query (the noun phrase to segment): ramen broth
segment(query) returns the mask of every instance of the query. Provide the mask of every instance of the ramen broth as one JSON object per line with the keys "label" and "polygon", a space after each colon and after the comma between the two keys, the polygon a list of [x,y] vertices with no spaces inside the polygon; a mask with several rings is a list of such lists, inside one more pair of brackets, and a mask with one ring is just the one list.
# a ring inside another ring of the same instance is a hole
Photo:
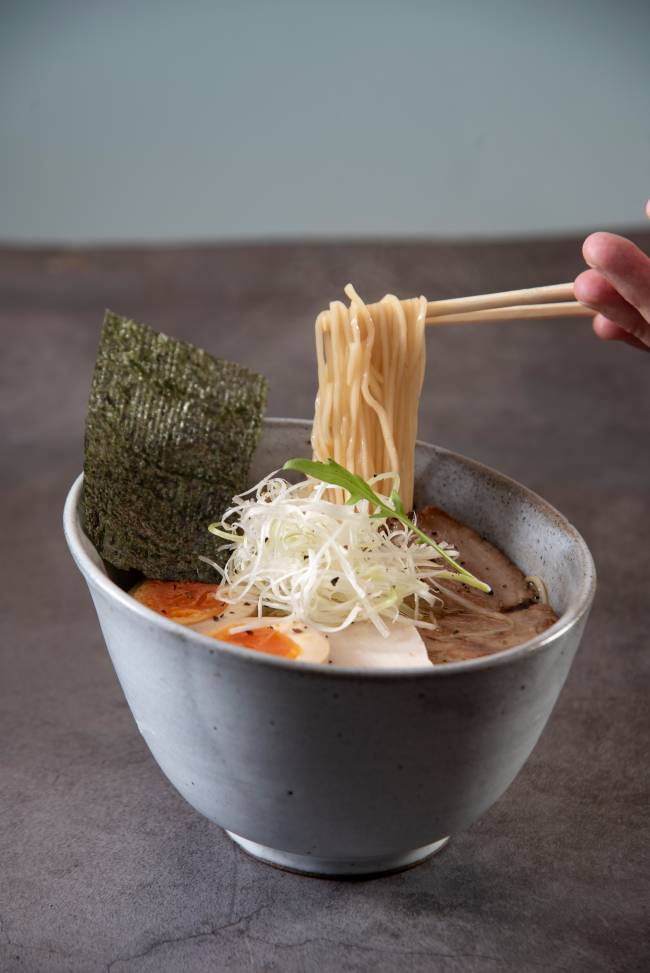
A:
{"label": "ramen broth", "polygon": [[[539,593],[522,572],[505,554],[474,531],[439,508],[428,506],[419,511],[417,525],[436,541],[445,541],[459,551],[458,563],[487,581],[493,590],[488,594],[450,580],[440,585],[442,604],[435,612],[436,631],[420,629],[430,661],[436,665],[486,656],[523,643],[545,631],[558,619],[551,606],[539,601]],[[218,600],[219,586],[188,582],[147,581],[133,589],[133,597],[172,620],[187,624],[202,621],[224,606]],[[270,647],[259,644],[260,636],[269,634],[265,628],[257,632],[243,632],[236,638],[226,639],[258,651],[271,651]],[[275,639],[287,637],[274,632]],[[272,654],[292,654],[273,650]],[[223,641],[225,628],[218,635]]]}
{"label": "ramen broth", "polygon": [[430,660],[435,664],[453,662],[485,656],[519,645],[540,634],[557,621],[557,615],[549,605],[539,601],[539,593],[522,572],[505,554],[474,531],[437,507],[429,506],[422,509],[417,518],[418,526],[436,541],[445,540],[459,551],[458,563],[483,579],[491,586],[492,592],[487,594],[454,582],[446,582],[441,586],[444,605],[436,615],[437,628],[434,632],[422,631]]}

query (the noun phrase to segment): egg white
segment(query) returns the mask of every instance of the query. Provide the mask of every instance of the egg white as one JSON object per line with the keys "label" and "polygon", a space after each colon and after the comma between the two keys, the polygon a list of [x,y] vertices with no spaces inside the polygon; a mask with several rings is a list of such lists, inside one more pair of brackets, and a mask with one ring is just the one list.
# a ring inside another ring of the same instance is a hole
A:
{"label": "egg white", "polygon": [[219,627],[223,628],[225,625],[257,615],[257,606],[254,601],[249,600],[232,605],[226,604],[221,611],[215,612],[215,617],[189,625],[192,629],[206,635],[210,635],[214,629]]}
{"label": "egg white", "polygon": [[[194,630],[215,639],[219,639],[219,633],[225,630],[239,627],[249,629],[262,627],[271,628],[290,639],[298,649],[298,656],[292,660],[314,663],[327,663],[329,656],[329,645],[327,636],[291,616],[277,617],[250,617],[245,615],[229,616],[225,613],[216,621],[205,621],[192,626]],[[241,626],[236,625],[237,620],[242,622]],[[240,606],[229,606],[229,608],[236,608]]]}

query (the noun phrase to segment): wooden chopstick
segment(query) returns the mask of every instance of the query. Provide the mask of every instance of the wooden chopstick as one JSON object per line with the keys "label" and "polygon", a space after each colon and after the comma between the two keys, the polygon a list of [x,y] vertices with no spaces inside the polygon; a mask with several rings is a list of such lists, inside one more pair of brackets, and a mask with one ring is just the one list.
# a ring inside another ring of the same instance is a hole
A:
{"label": "wooden chopstick", "polygon": [[[439,325],[495,321],[592,316],[595,312],[576,301],[572,282],[558,284],[428,302],[425,323],[429,325]],[[367,310],[372,314],[378,305],[370,304]],[[329,327],[326,321],[324,327]]]}
{"label": "wooden chopstick", "polygon": [[576,300],[573,289],[573,282],[496,293],[441,300],[429,302],[427,306],[427,320],[435,316],[448,315],[501,307],[544,304],[554,301],[564,302]]}
{"label": "wooden chopstick", "polygon": [[580,316],[594,316],[594,311],[575,301],[540,304],[527,304],[485,308],[480,310],[449,314],[438,314],[426,318],[426,325],[438,325],[497,321],[517,319],[524,320],[550,318],[562,318]]}

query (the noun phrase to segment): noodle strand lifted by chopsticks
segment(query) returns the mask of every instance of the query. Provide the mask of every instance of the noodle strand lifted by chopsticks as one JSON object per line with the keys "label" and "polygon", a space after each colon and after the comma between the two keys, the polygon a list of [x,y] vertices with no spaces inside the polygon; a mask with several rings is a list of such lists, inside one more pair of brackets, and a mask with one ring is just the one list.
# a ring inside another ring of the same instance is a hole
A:
{"label": "noodle strand lifted by chopsticks", "polygon": [[[350,308],[338,301],[318,316],[315,327],[318,370],[318,390],[312,436],[314,458],[324,461],[330,458],[366,479],[389,472],[399,476],[399,493],[406,510],[411,510],[413,503],[414,459],[418,405],[424,374],[426,356],[424,335],[428,301],[423,297],[402,301],[390,294],[374,305],[367,306],[349,283],[344,291],[350,299]],[[388,479],[382,484],[381,493],[387,493],[398,484]],[[343,501],[344,494],[339,489],[336,500]]]}

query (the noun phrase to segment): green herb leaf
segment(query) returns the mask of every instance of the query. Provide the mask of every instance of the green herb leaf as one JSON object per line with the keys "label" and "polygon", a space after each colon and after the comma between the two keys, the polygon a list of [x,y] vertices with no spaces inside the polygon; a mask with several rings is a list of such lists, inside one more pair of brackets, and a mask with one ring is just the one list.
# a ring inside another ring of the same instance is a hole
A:
{"label": "green herb leaf", "polygon": [[345,489],[350,494],[346,504],[355,505],[363,499],[375,506],[378,510],[372,517],[395,518],[415,534],[419,542],[432,546],[443,560],[454,568],[453,579],[487,593],[491,592],[491,587],[478,579],[459,564],[443,549],[409,519],[398,493],[393,489],[390,496],[390,506],[382,497],[375,493],[370,485],[360,476],[351,472],[330,458],[327,463],[306,459],[297,458],[287,461],[284,465],[283,470],[294,470],[314,479]]}
{"label": "green herb leaf", "polygon": [[364,499],[376,504],[377,498],[371,487],[359,476],[351,472],[330,458],[326,464],[318,461],[303,459],[295,459],[287,461],[282,469],[289,470],[295,470],[313,478],[344,488],[349,494],[348,504],[353,505]]}

